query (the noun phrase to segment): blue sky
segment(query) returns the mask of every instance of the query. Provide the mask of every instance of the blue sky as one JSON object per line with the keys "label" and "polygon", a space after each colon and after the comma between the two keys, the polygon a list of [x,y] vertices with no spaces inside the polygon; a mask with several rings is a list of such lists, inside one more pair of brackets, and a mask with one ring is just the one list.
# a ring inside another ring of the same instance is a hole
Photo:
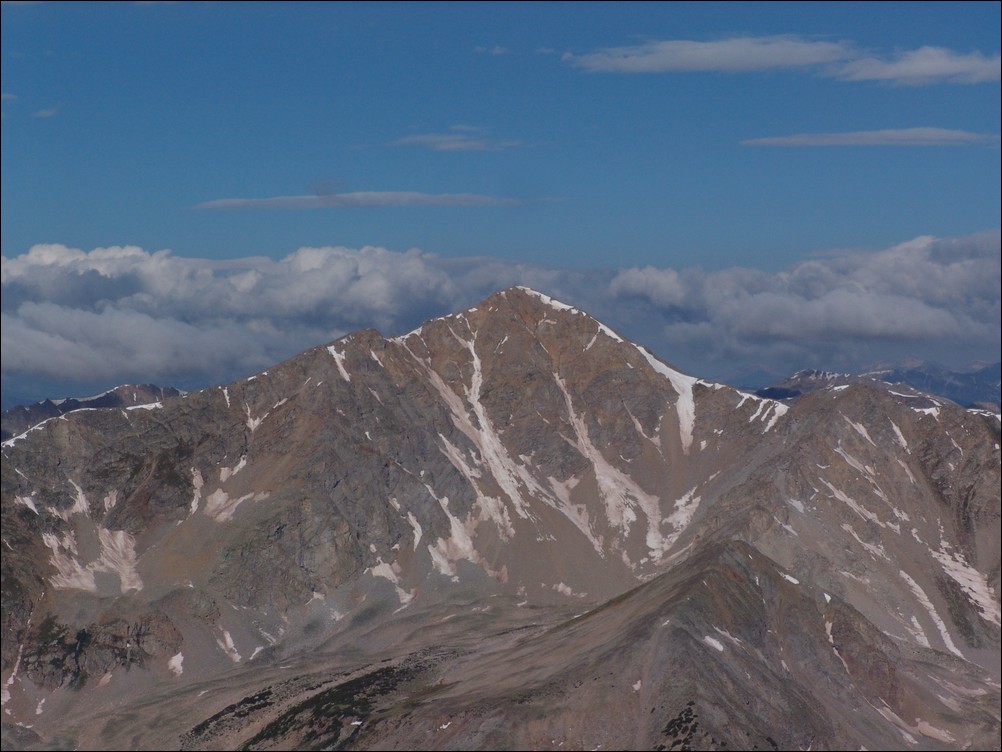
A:
{"label": "blue sky", "polygon": [[[365,324],[393,332],[509,283],[531,283],[595,313],[680,367],[710,378],[758,368],[861,367],[888,357],[927,357],[954,365],[999,357],[1000,93],[1000,3],[646,3],[640,4],[4,3],[2,10],[2,203],[4,403],[11,385],[93,384],[138,378],[190,384],[234,377]],[[299,294],[297,278],[328,269],[330,290],[280,320],[273,312],[211,305],[233,288],[261,300]],[[254,357],[203,365],[146,351],[221,336],[231,343],[239,330]],[[725,312],[736,299],[762,306],[762,325],[749,328]],[[900,269],[981,287],[944,294]],[[417,258],[426,286],[395,276]],[[137,334],[145,328],[172,332],[171,344]],[[328,250],[304,269],[300,249]],[[806,322],[801,335],[768,317]],[[856,321],[862,310],[884,325]],[[826,280],[797,287],[811,273]]]}

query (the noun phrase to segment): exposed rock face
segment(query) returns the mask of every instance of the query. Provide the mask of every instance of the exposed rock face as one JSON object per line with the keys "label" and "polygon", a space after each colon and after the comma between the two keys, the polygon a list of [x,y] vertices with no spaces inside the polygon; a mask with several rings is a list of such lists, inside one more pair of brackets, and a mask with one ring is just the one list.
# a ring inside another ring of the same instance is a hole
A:
{"label": "exposed rock face", "polygon": [[1000,418],[908,391],[849,383],[816,390],[786,404],[684,376],[576,309],[516,287],[467,310],[390,340],[369,329],[308,352],[248,380],[127,409],[77,412],[52,419],[3,447],[3,723],[30,724],[40,740],[8,728],[3,746],[72,742],[85,747],[184,748],[328,746],[442,748],[607,747],[952,748],[999,745]]}

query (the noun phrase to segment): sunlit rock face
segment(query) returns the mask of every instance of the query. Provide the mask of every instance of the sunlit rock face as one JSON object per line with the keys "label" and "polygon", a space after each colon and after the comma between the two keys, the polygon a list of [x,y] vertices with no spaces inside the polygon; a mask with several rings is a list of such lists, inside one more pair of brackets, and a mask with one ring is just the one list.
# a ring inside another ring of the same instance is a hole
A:
{"label": "sunlit rock face", "polygon": [[684,375],[582,312],[526,288],[513,288],[393,339],[368,329],[312,350],[244,381],[135,405],[80,411],[52,418],[3,444],[3,747],[160,748],[298,747],[407,748],[950,748],[999,746],[1000,418],[909,390],[836,382],[782,403]]}

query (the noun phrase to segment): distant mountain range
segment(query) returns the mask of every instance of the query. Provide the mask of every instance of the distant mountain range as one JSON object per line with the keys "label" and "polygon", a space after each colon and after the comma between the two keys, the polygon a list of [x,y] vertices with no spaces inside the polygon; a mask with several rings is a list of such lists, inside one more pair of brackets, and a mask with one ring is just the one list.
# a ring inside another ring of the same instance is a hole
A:
{"label": "distant mountain range", "polygon": [[302,354],[245,380],[123,408],[70,411],[7,440],[2,447],[2,725],[4,749],[956,749],[1000,747],[1000,570],[1002,566],[999,415],[875,380],[800,376],[813,387],[779,401],[685,375],[581,311],[526,288],[513,288],[396,338],[365,329]]}
{"label": "distant mountain range", "polygon": [[124,408],[156,402],[168,397],[179,396],[183,392],[172,387],[162,387],[149,384],[140,385],[123,385],[94,396],[77,398],[48,399],[25,406],[16,406],[2,412],[2,440],[7,440],[50,418],[60,416],[79,409],[114,408]]}
{"label": "distant mountain range", "polygon": [[904,385],[925,393],[946,398],[964,407],[977,407],[997,410],[1002,400],[999,393],[1002,382],[1002,363],[993,363],[968,372],[955,372],[934,364],[925,364],[904,368],[874,370],[858,374],[853,374],[814,370],[806,370],[756,391],[756,395],[777,399],[786,399],[810,392],[820,388],[829,388],[835,385],[876,381],[891,385]]}

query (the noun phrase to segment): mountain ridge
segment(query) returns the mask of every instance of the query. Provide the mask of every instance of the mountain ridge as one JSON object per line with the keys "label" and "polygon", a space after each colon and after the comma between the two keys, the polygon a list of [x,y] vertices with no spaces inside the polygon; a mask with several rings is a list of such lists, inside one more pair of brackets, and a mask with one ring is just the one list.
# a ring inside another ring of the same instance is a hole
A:
{"label": "mountain ridge", "polygon": [[[565,622],[569,611],[614,613],[623,595],[673,573],[703,552],[739,544],[765,568],[755,572],[853,610],[844,635],[837,620],[804,621],[804,635],[853,680],[842,689],[851,705],[868,702],[876,714],[855,725],[833,705],[811,724],[831,745],[884,745],[905,733],[932,746],[975,739],[954,716],[980,719],[977,740],[996,740],[999,719],[951,689],[941,691],[962,713],[914,688],[893,697],[852,655],[872,653],[907,674],[998,696],[999,489],[998,418],[859,384],[809,394],[789,406],[684,375],[578,310],[523,288],[512,288],[395,338],[366,329],[301,354],[246,380],[164,400],[158,408],[71,413],[3,445],[3,661],[5,720],[31,721],[40,734],[65,734],[98,747],[123,743],[118,730],[97,723],[103,697],[128,685],[137,698],[152,697],[154,677],[170,681],[178,707],[187,706],[196,687],[215,688],[197,721],[151,732],[132,746],[198,746],[225,707],[276,689],[281,665],[312,659],[332,672],[319,682],[333,701],[371,665],[411,666],[413,687],[401,695],[380,678],[369,705],[382,707],[379,723],[349,719],[322,738],[362,746],[432,744],[393,705],[432,690],[434,674],[487,660],[459,626],[493,615],[479,627],[487,645],[502,645],[506,632]],[[291,744],[311,727],[297,708],[317,693],[285,678],[282,702],[263,702],[257,716],[226,716],[226,747],[247,743],[266,727]],[[516,747],[543,739],[483,730],[520,705],[505,694],[493,713],[456,716],[450,744]],[[725,632],[737,620],[752,624],[750,595],[731,608],[692,577],[685,580],[680,601],[701,604]],[[721,724],[735,679],[724,672],[699,700],[706,739],[739,746]],[[668,743],[654,731],[693,729],[680,696],[659,711],[644,744]],[[701,665],[690,646],[737,645],[702,623],[688,627],[678,659]],[[756,590],[772,614],[740,640],[781,630],[778,605],[798,591]],[[637,693],[623,675],[584,704],[616,703]],[[402,637],[423,630],[444,635],[434,661]],[[761,724],[742,714],[742,728],[779,740],[780,713]],[[574,725],[621,746],[568,705],[564,740]],[[427,723],[450,724],[442,705],[422,704]],[[780,640],[783,649],[805,661],[795,633]],[[503,683],[501,667],[483,673]]]}

